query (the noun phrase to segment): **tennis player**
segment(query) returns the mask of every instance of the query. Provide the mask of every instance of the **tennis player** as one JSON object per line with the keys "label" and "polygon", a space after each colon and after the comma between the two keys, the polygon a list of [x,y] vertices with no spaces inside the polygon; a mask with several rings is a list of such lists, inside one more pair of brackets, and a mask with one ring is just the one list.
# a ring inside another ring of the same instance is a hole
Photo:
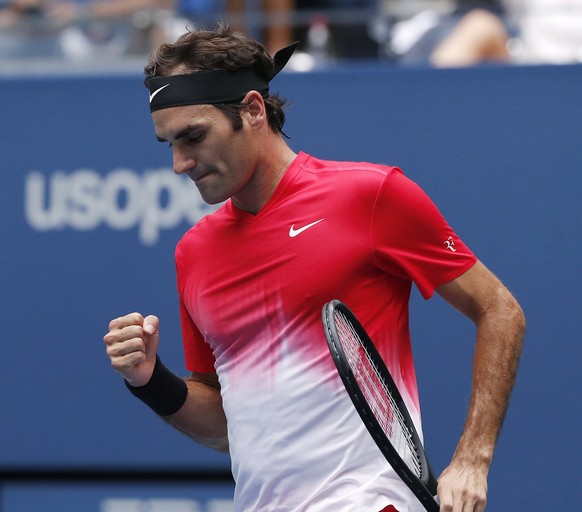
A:
{"label": "tennis player", "polygon": [[130,391],[176,428],[201,443],[230,453],[235,483],[235,511],[343,512],[422,511],[422,506],[386,462],[352,406],[329,354],[321,323],[321,306],[334,297],[349,305],[378,346],[422,435],[419,401],[408,326],[408,305],[412,282],[427,299],[436,292],[477,324],[472,394],[467,420],[453,458],[438,480],[441,511],[483,512],[487,494],[487,475],[516,374],[524,329],[524,315],[515,299],[454,232],[425,193],[396,167],[366,163],[325,161],[291,149],[284,139],[284,99],[270,92],[270,82],[290,59],[294,46],[283,49],[272,58],[259,43],[220,25],[216,31],[192,31],[174,43],[160,46],[145,69],[151,110],[158,140],[171,144],[175,173],[189,175],[207,204],[226,202],[192,228],[182,238],[175,251],[185,361],[191,375],[183,380],[168,370],[157,356],[161,326],[158,317],[132,313],[113,320],[104,339],[113,368],[123,376]]}

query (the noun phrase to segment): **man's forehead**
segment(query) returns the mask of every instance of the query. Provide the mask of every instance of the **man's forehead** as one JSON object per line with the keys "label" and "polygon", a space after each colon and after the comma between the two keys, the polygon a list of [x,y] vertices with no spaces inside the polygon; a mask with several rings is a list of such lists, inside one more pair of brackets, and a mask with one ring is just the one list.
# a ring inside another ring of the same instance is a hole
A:
{"label": "man's forehead", "polygon": [[152,113],[152,116],[158,138],[163,139],[176,138],[185,131],[191,131],[197,129],[202,129],[218,122],[218,109],[212,105],[191,105],[189,106],[174,107],[158,111]]}
{"label": "man's forehead", "polygon": [[196,105],[177,106],[153,112],[152,116],[154,123],[158,124],[158,123],[166,125],[187,122],[203,122],[207,120],[211,121],[216,118],[217,109],[214,105],[204,104],[200,104]]}

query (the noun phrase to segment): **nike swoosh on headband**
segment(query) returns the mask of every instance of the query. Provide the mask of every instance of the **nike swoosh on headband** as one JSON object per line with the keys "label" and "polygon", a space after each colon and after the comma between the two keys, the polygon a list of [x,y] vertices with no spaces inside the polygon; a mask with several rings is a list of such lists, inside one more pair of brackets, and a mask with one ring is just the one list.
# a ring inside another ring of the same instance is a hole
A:
{"label": "nike swoosh on headband", "polygon": [[150,94],[149,99],[150,105],[152,102],[152,101],[157,94],[170,85],[169,83],[159,88],[152,93]]}

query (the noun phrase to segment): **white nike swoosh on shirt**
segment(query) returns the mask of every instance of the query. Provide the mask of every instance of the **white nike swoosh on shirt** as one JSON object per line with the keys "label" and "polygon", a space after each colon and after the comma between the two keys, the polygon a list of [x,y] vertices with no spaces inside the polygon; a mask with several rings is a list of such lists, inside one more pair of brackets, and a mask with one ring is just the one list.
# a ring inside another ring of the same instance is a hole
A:
{"label": "white nike swoosh on shirt", "polygon": [[295,237],[303,232],[308,229],[321,222],[326,219],[323,218],[316,221],[297,229],[294,228],[294,225],[292,225],[289,231],[289,236],[291,237]]}
{"label": "white nike swoosh on shirt", "polygon": [[155,96],[164,89],[170,85],[171,84],[167,84],[159,88],[149,95],[149,102],[151,103]]}

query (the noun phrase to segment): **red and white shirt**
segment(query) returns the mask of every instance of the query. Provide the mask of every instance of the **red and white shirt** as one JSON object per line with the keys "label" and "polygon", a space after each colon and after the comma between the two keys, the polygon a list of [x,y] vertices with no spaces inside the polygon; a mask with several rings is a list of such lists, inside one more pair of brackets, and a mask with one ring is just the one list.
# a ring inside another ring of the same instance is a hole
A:
{"label": "red and white shirt", "polygon": [[230,201],[188,231],[175,249],[186,365],[191,372],[217,372],[227,419],[232,469],[236,483],[235,511],[342,512],[377,511],[392,503],[401,512],[423,510],[417,500],[391,469],[366,430],[344,390],[330,357],[321,322],[321,307],[330,300],[339,299],[352,309],[376,344],[409,407],[413,420],[421,434],[420,408],[408,326],[408,302],[413,281],[425,298],[430,298],[436,287],[457,278],[476,262],[476,258],[453,231],[424,192],[397,168],[366,163],[322,161],[301,152],[287,171],[272,197],[256,216],[237,209]]}

